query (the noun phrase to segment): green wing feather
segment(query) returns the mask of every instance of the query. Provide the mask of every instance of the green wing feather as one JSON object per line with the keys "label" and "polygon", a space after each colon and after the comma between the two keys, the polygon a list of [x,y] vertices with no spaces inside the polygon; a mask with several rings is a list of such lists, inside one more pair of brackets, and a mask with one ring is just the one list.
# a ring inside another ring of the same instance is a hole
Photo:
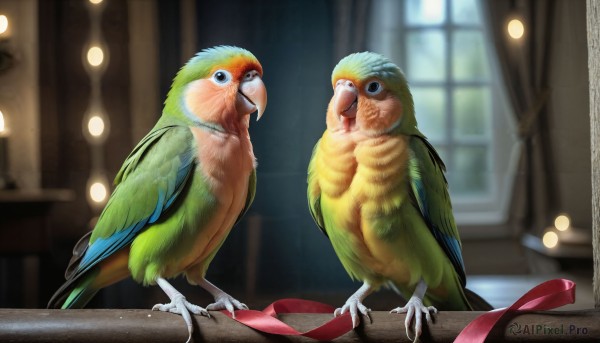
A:
{"label": "green wing feather", "polygon": [[445,165],[433,147],[423,136],[413,135],[410,140],[409,174],[412,196],[433,235],[452,263],[464,288],[466,282],[464,266],[461,250],[461,244],[458,231],[453,217],[451,202],[448,192],[447,180],[444,175]]}
{"label": "green wing feather", "polygon": [[237,224],[242,218],[248,210],[254,199],[256,191],[256,181],[257,183],[256,171],[254,168],[249,178],[248,191],[246,200],[245,205],[235,222]]}
{"label": "green wing feather", "polygon": [[192,133],[187,126],[165,125],[160,122],[135,148],[125,161],[115,180],[116,188],[100,216],[87,244],[77,258],[73,259],[68,269],[67,281],[55,294],[50,301],[49,307],[56,307],[78,281],[99,263],[132,242],[136,235],[149,224],[157,221],[170,207],[185,187],[196,164]]}
{"label": "green wing feather", "polygon": [[316,178],[315,172],[314,170],[315,166],[316,154],[321,140],[319,140],[314,147],[308,169],[308,181],[307,194],[309,210],[313,219],[321,231],[327,236],[328,236],[326,231],[321,209],[321,193],[318,187],[318,183],[315,178]]}
{"label": "green wing feather", "polygon": [[[187,126],[166,126],[148,134],[138,145],[126,160],[115,181],[118,185],[101,215],[90,239],[90,246],[80,265],[81,270],[102,260],[117,250],[130,243],[138,232],[143,229],[146,225],[157,221],[176,199],[185,185],[196,164],[192,133]],[[101,254],[95,253],[97,249]]]}

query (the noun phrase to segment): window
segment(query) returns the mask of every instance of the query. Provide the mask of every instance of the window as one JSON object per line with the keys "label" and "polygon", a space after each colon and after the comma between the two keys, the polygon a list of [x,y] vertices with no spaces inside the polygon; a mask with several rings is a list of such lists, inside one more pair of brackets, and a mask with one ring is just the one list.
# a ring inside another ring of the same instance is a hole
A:
{"label": "window", "polygon": [[495,68],[491,46],[485,34],[486,30],[477,0],[386,0],[373,2],[369,49],[384,54],[398,64],[405,72],[413,94],[419,128],[429,139],[447,165],[447,176],[456,219],[459,224],[500,224],[506,219],[515,164],[513,151],[516,147],[516,138],[505,98],[500,86],[500,78]]}

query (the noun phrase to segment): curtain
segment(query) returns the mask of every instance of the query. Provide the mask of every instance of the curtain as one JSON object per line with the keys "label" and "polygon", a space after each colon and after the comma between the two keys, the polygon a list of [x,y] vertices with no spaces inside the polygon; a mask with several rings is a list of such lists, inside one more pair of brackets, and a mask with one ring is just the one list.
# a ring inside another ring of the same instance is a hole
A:
{"label": "curtain", "polygon": [[[488,33],[495,49],[505,88],[517,122],[517,135],[521,142],[522,150],[517,176],[514,188],[510,222],[518,227],[519,231],[529,230],[533,233],[541,233],[556,210],[557,201],[559,196],[552,171],[551,148],[548,130],[548,119],[546,105],[549,93],[548,78],[550,67],[550,55],[555,1],[521,0],[514,1],[499,0],[481,1],[488,28]],[[507,22],[514,17],[520,18],[525,28],[525,34],[521,39],[515,40],[507,35]]]}
{"label": "curtain", "polygon": [[333,33],[334,37],[333,56],[335,65],[341,59],[350,53],[364,51],[366,48],[366,39],[367,35],[370,0],[335,0],[333,6]]}

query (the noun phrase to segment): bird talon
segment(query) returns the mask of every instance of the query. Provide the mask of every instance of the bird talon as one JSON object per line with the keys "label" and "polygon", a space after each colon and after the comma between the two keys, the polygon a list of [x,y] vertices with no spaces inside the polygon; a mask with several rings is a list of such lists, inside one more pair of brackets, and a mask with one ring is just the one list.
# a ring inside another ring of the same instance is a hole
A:
{"label": "bird talon", "polygon": [[369,320],[370,324],[374,323],[373,322],[372,317],[371,317],[369,312],[371,311],[369,308],[367,313],[363,313]]}
{"label": "bird talon", "polygon": [[353,328],[357,328],[360,323],[360,318],[359,313],[367,317],[372,324],[372,320],[369,314],[370,309],[362,304],[360,299],[352,295],[341,308],[337,308],[334,312],[334,316],[337,317],[343,315],[347,312],[349,312],[352,318]]}
{"label": "bird talon", "polygon": [[234,319],[235,317],[235,310],[247,310],[248,306],[244,304],[227,294],[223,294],[215,298],[215,302],[208,305],[206,309],[211,311],[222,310],[226,310],[231,314]]}
{"label": "bird talon", "polygon": [[[437,309],[432,306],[424,306],[419,298],[415,297],[411,297],[411,298],[404,307],[398,307],[390,311],[390,313],[406,313],[405,324],[406,331],[406,335],[408,339],[414,342],[418,342],[419,338],[422,333],[422,318],[424,314],[427,323],[432,323],[433,319],[430,312],[437,313]],[[414,318],[414,340],[410,334],[411,328],[411,324],[413,321]]]}

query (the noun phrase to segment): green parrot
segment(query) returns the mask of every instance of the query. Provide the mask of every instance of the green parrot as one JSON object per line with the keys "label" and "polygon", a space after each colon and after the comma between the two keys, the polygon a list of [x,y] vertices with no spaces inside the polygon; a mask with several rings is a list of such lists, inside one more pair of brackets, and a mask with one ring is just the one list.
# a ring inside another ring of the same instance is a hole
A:
{"label": "green parrot", "polygon": [[[52,296],[48,308],[81,308],[102,288],[130,276],[143,285],[159,285],[172,302],[166,304],[157,304],[151,309],[181,314],[186,322],[190,339],[193,329],[190,312],[209,316],[207,310],[227,310],[233,314],[235,309],[247,309],[246,305],[235,299],[205,279],[205,274],[210,263],[232,228],[249,208],[255,195],[256,179],[256,163],[248,130],[250,114],[257,111],[259,120],[263,113],[268,99],[262,79],[262,68],[256,57],[246,50],[230,46],[219,46],[198,52],[177,74],[167,97],[162,115],[152,130],[143,138],[126,159],[115,179],[116,187],[101,214],[93,230],[78,242],[66,273],[67,282]],[[204,308],[190,303],[166,280],[184,273],[189,283],[201,286],[214,297],[215,302]]]}
{"label": "green parrot", "polygon": [[343,266],[352,279],[362,280],[363,284],[334,314],[339,315],[349,311],[355,328],[360,321],[359,312],[368,317],[369,309],[361,303],[368,295],[382,286],[392,287],[408,301],[405,306],[392,309],[392,313],[407,313],[405,324],[408,338],[410,325],[414,318],[415,341],[421,334],[423,314],[428,322],[437,309],[459,311],[474,309],[467,296],[485,308],[492,308],[483,300],[465,288],[466,280],[459,236],[452,212],[451,203],[444,174],[445,166],[436,151],[417,127],[412,96],[402,71],[386,57],[370,52],[362,52],[349,55],[342,59],[333,70],[332,79],[334,94],[328,106],[326,118],[327,129],[315,146],[308,169],[308,186],[307,193],[310,212],[317,225],[328,237]]}

